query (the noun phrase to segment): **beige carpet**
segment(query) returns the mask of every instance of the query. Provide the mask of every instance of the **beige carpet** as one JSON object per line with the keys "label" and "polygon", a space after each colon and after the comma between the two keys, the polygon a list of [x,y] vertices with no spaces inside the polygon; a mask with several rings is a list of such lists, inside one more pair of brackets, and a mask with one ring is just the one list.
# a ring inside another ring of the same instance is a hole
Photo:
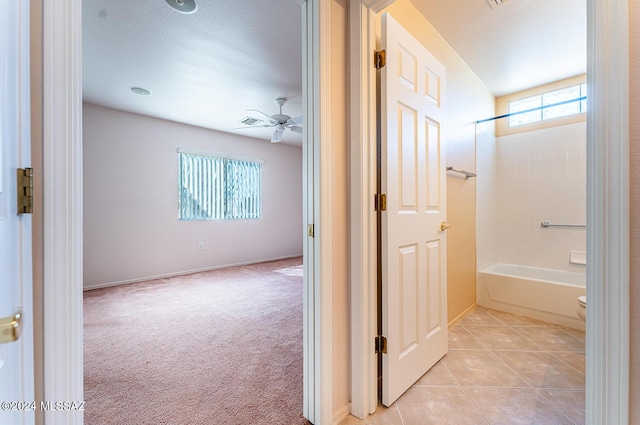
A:
{"label": "beige carpet", "polygon": [[302,276],[301,259],[291,259],[89,291],[84,294],[84,347],[85,423],[89,425],[268,424],[307,424],[302,415],[303,362],[302,345]]}

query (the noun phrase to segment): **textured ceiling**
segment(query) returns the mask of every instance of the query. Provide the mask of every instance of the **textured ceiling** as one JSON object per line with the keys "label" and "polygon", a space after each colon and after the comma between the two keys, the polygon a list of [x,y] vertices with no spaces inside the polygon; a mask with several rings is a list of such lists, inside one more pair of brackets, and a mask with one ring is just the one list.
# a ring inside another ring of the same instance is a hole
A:
{"label": "textured ceiling", "polygon": [[[169,7],[165,0],[83,0],[83,44],[84,100],[98,105],[224,131],[243,126],[238,122],[246,116],[262,117],[245,109],[258,109],[270,115],[278,112],[275,97],[288,98],[282,113],[295,117],[302,114],[301,0],[198,0],[198,10],[192,14],[181,14]],[[506,94],[586,72],[586,0],[510,0],[493,9],[487,0],[410,0],[496,96]],[[270,140],[273,130],[255,128],[234,133]],[[301,145],[301,135],[286,130],[283,142]],[[134,85],[152,91],[152,96],[139,96],[129,90]]]}
{"label": "textured ceiling", "polygon": [[[243,126],[238,122],[247,115],[264,118],[257,114],[246,112],[248,108],[261,110],[271,116],[279,111],[274,98],[288,98],[282,112],[294,117],[302,114],[301,7],[295,0],[197,0],[198,10],[192,14],[179,14],[163,0],[83,0],[83,96],[85,101],[103,106],[224,131]],[[236,130],[236,133],[270,140],[273,129]],[[286,130],[283,141],[301,145],[301,135]],[[130,91],[130,86],[139,86],[151,91],[152,96],[139,96]]]}
{"label": "textured ceiling", "polygon": [[410,0],[477,75],[495,96],[503,95],[581,74],[586,73],[586,0],[509,0],[492,9],[487,0]]}

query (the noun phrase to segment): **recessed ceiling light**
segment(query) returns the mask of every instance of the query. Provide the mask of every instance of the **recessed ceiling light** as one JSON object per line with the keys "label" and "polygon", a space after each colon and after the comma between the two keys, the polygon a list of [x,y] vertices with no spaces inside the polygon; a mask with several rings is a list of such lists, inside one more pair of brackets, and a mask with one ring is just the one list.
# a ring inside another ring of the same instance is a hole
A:
{"label": "recessed ceiling light", "polygon": [[152,94],[149,90],[139,87],[130,87],[130,89],[133,93],[144,96],[148,96]]}
{"label": "recessed ceiling light", "polygon": [[177,11],[184,14],[190,14],[194,13],[197,9],[197,5],[195,0],[165,0],[168,5]]}

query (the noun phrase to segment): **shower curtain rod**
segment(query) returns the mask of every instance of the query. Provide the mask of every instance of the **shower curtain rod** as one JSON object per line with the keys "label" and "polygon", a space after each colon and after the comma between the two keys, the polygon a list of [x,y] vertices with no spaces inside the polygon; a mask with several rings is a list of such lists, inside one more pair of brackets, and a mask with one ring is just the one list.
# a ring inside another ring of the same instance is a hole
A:
{"label": "shower curtain rod", "polygon": [[525,110],[501,115],[476,121],[475,123],[478,124],[504,118],[507,118],[511,116],[516,115],[527,113],[540,110],[562,105],[570,103],[578,102],[587,99],[586,95],[581,97],[577,98],[556,103],[537,107]]}

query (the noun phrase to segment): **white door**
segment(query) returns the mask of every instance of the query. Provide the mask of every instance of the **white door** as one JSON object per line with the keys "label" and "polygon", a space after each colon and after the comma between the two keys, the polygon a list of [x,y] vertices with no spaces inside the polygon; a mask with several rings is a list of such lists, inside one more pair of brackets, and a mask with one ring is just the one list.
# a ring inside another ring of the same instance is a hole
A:
{"label": "white door", "polygon": [[18,341],[0,343],[0,425],[24,425],[34,423],[34,409],[39,408],[33,397],[33,361],[31,251],[31,215],[17,215],[16,184],[16,168],[30,165],[29,70],[29,1],[0,1],[0,242],[0,319],[10,318],[1,322],[0,339],[7,340],[15,313],[21,311],[20,334]]}
{"label": "white door", "polygon": [[381,166],[382,192],[387,194],[387,209],[382,214],[382,331],[387,340],[387,353],[383,355],[382,400],[384,405],[389,406],[443,356],[447,353],[446,232],[440,229],[446,218],[445,179],[445,147],[442,143],[443,123],[442,99],[445,81],[445,67],[389,15],[382,16],[382,47],[386,52],[386,66],[381,69]]}

